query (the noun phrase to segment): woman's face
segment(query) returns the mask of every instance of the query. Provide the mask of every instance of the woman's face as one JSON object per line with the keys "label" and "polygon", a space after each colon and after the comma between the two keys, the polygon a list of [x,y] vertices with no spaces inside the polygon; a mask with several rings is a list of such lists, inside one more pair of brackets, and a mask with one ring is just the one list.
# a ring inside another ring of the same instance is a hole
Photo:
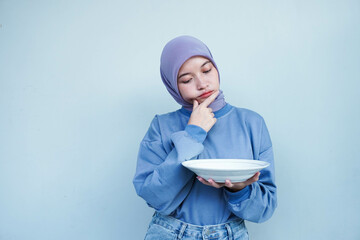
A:
{"label": "woman's face", "polygon": [[187,60],[181,67],[178,73],[178,77],[177,82],[179,91],[184,100],[192,104],[194,100],[197,100],[199,104],[201,103],[215,91],[219,89],[219,76],[217,70],[209,59],[200,56],[196,56]]}

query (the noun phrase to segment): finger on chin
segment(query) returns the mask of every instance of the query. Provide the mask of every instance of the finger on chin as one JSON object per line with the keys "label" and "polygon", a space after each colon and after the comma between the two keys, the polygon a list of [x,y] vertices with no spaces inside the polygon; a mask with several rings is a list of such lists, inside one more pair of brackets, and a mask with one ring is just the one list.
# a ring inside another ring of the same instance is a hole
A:
{"label": "finger on chin", "polygon": [[206,107],[208,107],[216,98],[219,92],[218,89],[216,92],[211,95],[202,102],[202,106],[203,105]]}
{"label": "finger on chin", "polygon": [[193,109],[194,109],[199,105],[197,101],[197,100],[194,99],[193,102]]}

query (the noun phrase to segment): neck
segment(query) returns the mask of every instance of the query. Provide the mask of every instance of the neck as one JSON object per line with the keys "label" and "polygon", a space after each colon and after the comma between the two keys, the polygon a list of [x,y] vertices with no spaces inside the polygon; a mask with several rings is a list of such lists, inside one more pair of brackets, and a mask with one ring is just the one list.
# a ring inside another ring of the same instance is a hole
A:
{"label": "neck", "polygon": [[219,99],[218,99],[211,103],[209,106],[213,111],[214,112],[215,112],[223,108],[226,104],[225,99],[223,98]]}

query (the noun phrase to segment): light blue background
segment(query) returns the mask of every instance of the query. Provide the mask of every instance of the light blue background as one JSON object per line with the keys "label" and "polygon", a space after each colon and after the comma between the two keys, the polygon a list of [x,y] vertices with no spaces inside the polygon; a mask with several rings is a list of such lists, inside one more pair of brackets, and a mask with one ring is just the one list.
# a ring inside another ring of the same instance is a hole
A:
{"label": "light blue background", "polygon": [[179,109],[162,84],[159,73],[159,60],[162,48],[171,38],[184,34],[192,35],[204,41],[212,51],[221,75],[221,87],[229,104],[255,110],[265,118],[272,138],[275,154],[279,205],[273,217],[264,224],[247,223],[252,239],[284,240],[317,239],[360,239],[359,169],[360,129],[360,1],[327,1],[189,1],[20,1],[0,0],[0,240],[127,239],[143,239],[153,211],[136,194],[132,185],[138,147],[154,115]]}

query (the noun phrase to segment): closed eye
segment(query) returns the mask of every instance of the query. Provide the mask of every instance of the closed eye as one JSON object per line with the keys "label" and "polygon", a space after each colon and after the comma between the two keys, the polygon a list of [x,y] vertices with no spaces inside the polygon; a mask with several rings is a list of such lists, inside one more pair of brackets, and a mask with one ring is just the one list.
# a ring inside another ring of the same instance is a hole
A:
{"label": "closed eye", "polygon": [[213,69],[210,68],[209,70],[202,72],[204,73],[208,73]]}
{"label": "closed eye", "polygon": [[190,82],[191,80],[192,79],[188,79],[190,80],[182,81],[182,83],[186,84]]}

